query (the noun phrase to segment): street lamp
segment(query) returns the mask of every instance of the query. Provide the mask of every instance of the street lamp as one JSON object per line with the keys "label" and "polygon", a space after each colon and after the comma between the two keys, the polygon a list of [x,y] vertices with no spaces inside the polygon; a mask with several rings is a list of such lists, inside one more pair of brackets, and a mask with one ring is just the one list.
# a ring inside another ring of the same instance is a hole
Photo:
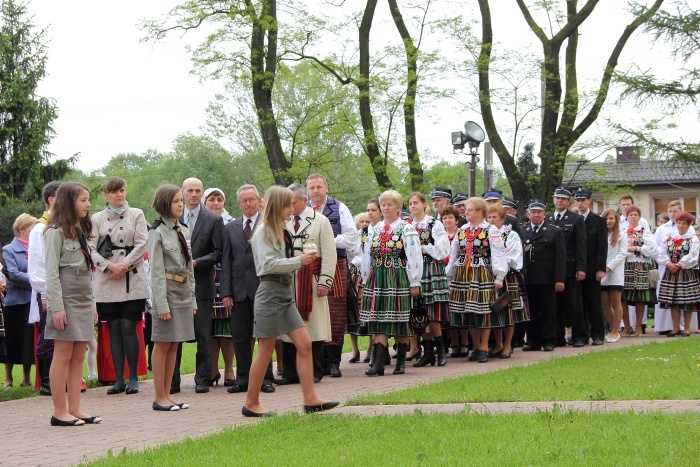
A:
{"label": "street lamp", "polygon": [[475,196],[476,165],[479,162],[478,153],[479,144],[485,140],[485,134],[482,128],[476,123],[472,121],[467,121],[464,125],[464,131],[452,132],[453,153],[462,153],[466,143],[469,149],[469,153],[471,157],[471,162],[465,162],[469,166],[470,174],[470,184],[469,193],[470,197]]}

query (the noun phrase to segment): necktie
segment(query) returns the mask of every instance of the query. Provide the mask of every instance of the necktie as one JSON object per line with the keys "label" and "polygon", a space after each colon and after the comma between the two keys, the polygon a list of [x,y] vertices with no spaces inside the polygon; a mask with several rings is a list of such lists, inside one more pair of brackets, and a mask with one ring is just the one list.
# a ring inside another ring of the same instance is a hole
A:
{"label": "necktie", "polygon": [[193,232],[194,231],[194,227],[196,222],[196,218],[193,212],[191,211],[189,211],[188,215],[188,219],[187,224],[190,230],[190,232]]}
{"label": "necktie", "polygon": [[561,218],[561,214],[559,213],[557,213],[556,216],[556,223],[558,224]]}
{"label": "necktie", "polygon": [[188,268],[190,261],[190,257],[187,242],[181,230],[179,225],[175,225],[173,228],[177,233],[178,238],[185,261],[186,268]]}
{"label": "necktie", "polygon": [[295,220],[294,229],[295,233],[298,233],[300,226],[300,216],[295,216]]}
{"label": "necktie", "polygon": [[539,226],[534,226],[534,233],[536,234],[538,232]]}
{"label": "necktie", "polygon": [[243,229],[244,236],[246,240],[247,241],[251,241],[250,240],[252,236],[251,221],[252,223],[251,219],[247,219],[245,225]]}

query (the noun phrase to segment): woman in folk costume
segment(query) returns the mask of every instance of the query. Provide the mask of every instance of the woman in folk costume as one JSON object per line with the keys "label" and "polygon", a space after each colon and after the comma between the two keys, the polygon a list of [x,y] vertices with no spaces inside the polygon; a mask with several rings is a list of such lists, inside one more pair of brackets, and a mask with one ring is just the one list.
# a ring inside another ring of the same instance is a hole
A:
{"label": "woman in folk costume", "polygon": [[427,214],[428,208],[427,198],[421,192],[415,192],[410,195],[408,200],[410,213],[413,217],[411,224],[416,230],[419,236],[423,261],[423,272],[421,280],[422,294],[428,312],[429,328],[428,333],[423,333],[423,356],[412,366],[421,367],[428,365],[435,365],[436,358],[432,348],[437,345],[437,366],[446,366],[447,357],[442,335],[441,323],[449,322],[448,304],[449,299],[447,278],[445,274],[445,265],[442,260],[448,256],[450,251],[450,244],[444,227],[440,221]]}
{"label": "woman in folk costume", "polygon": [[512,297],[510,304],[499,312],[499,317],[504,326],[501,338],[495,333],[496,346],[488,357],[510,358],[514,349],[511,344],[515,328],[515,324],[529,321],[529,311],[525,283],[521,271],[523,267],[523,250],[521,238],[516,232],[512,230],[512,225],[505,225],[506,217],[505,208],[499,204],[489,205],[487,220],[498,229],[501,234],[505,247],[505,254],[509,269],[505,279],[506,289]]}
{"label": "woman in folk costume", "polygon": [[453,278],[449,288],[450,300],[451,325],[462,328],[467,327],[474,343],[474,351],[470,359],[483,363],[488,362],[488,344],[490,328],[503,326],[497,313],[493,312],[489,305],[496,300],[508,270],[503,239],[498,229],[485,221],[487,206],[483,199],[472,197],[466,203],[467,223],[460,228],[451,248],[450,259],[445,273]]}
{"label": "woman in folk costume", "polygon": [[366,324],[369,333],[374,335],[372,366],[364,373],[369,376],[383,376],[389,336],[394,336],[397,343],[398,355],[394,374],[403,374],[405,370],[405,360],[408,347],[408,339],[413,334],[409,322],[412,298],[420,294],[423,262],[418,233],[412,225],[400,218],[403,197],[395,190],[386,190],[379,198],[381,209],[384,219],[369,231],[362,258],[361,270],[364,283],[360,313],[361,320]]}
{"label": "woman in folk costume", "polygon": [[[628,226],[624,233],[627,237],[628,251],[625,266],[624,288],[622,297],[623,307],[623,322],[626,336],[642,335],[642,318],[647,306],[657,304],[656,289],[650,285],[649,272],[654,266],[654,260],[657,251],[653,236],[650,230],[640,225],[641,213],[640,209],[633,205],[628,209],[627,216]],[[629,304],[634,304],[636,313],[636,330],[631,330],[629,314]]]}
{"label": "woman in folk costume", "polygon": [[[689,227],[693,224],[693,216],[686,212],[681,212],[676,218],[677,234],[672,234],[666,237],[663,242],[657,258],[658,262],[667,266],[659,291],[659,302],[663,308],[670,308],[672,313],[673,329],[666,337],[673,337],[680,336],[689,337],[692,314],[700,310],[700,275],[697,268],[700,249],[700,242],[694,230]],[[682,309],[684,316],[685,332],[680,331],[680,313]]]}

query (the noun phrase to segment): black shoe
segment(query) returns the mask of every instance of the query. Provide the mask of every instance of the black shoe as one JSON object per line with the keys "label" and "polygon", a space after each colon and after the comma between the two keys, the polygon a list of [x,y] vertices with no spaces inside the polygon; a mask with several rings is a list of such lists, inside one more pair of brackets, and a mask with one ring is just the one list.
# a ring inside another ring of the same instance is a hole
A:
{"label": "black shoe", "polygon": [[261,388],[261,391],[264,393],[274,393],[275,391],[275,387],[270,383],[264,383]]}
{"label": "black shoe", "polygon": [[503,348],[497,352],[488,352],[487,355],[490,358],[500,358],[503,352]]}
{"label": "black shoe", "polygon": [[320,383],[321,379],[321,378],[315,376],[314,378],[314,382],[315,384]]}
{"label": "black shoe", "polygon": [[477,361],[478,359],[479,353],[477,350],[473,350],[469,356],[468,355],[467,361]]}
{"label": "black shoe", "polygon": [[487,363],[489,360],[489,355],[488,351],[477,351],[478,353],[477,359],[478,363]]}
{"label": "black shoe", "polygon": [[341,403],[337,401],[329,401],[320,405],[304,405],[304,412],[308,414],[308,413],[312,413],[316,412],[325,411],[332,409],[338,406]]}
{"label": "black shoe", "polygon": [[543,348],[544,351],[547,352],[554,351],[554,346],[550,345],[545,345]]}
{"label": "black shoe", "polygon": [[119,387],[113,387],[107,390],[107,395],[113,395],[125,392],[126,390],[126,385]]}
{"label": "black shoe", "polygon": [[181,409],[188,409],[190,406],[186,403],[182,402],[184,403],[178,403],[174,404],[176,405]]}
{"label": "black shoe", "polygon": [[179,411],[180,409],[179,405],[174,404],[165,406],[161,405],[154,401],[152,405],[153,410],[158,411]]}
{"label": "black shoe", "polygon": [[233,379],[225,379],[224,382],[224,386],[229,387],[233,386],[235,384],[235,380]]}
{"label": "black shoe", "polygon": [[[539,351],[543,349],[539,346],[534,346],[527,344],[529,345],[524,345],[522,349],[524,352],[535,351]],[[548,347],[553,347],[551,346],[545,346]]]}
{"label": "black shoe", "polygon": [[330,368],[330,376],[333,377],[341,377],[342,373],[339,367],[339,363],[331,363]]}
{"label": "black shoe", "polygon": [[348,361],[350,363],[355,363],[359,362],[360,357],[359,352],[358,354],[351,357]]}
{"label": "black shoe", "polygon": [[277,414],[273,411],[269,411],[261,413],[257,413],[252,411],[246,407],[244,405],[242,408],[242,415],[246,417],[271,417],[276,415]]}
{"label": "black shoe", "polygon": [[219,372],[215,377],[209,380],[206,385],[208,386],[212,386],[217,385],[218,387],[218,381],[220,380],[221,376],[221,375]]}
{"label": "black shoe", "polygon": [[434,366],[436,362],[436,358],[434,353],[431,351],[434,345],[434,341],[425,339],[421,343],[424,349],[423,354],[414,364],[413,362],[413,367],[424,367],[428,365]]}
{"label": "black shoe", "polygon": [[203,385],[197,384],[195,387],[195,392],[198,393],[207,393],[209,392],[209,388],[207,385]]}
{"label": "black shoe", "polygon": [[509,353],[502,353],[499,358],[502,359],[506,359],[511,358],[514,348],[512,345]]}
{"label": "black shoe", "polygon": [[577,340],[573,342],[573,347],[576,348],[584,347],[586,345],[585,342]]}
{"label": "black shoe", "polygon": [[434,338],[435,344],[436,350],[437,348],[437,353],[436,357],[438,366],[445,366],[447,362],[447,355],[446,350],[444,345],[444,341],[442,336],[438,336]]}
{"label": "black shoe", "polygon": [[661,331],[657,333],[660,335],[667,335],[672,332],[670,331],[672,330],[667,330],[669,331]]}
{"label": "black shoe", "polygon": [[385,355],[389,356],[388,355],[388,349],[382,343],[375,342],[373,345],[373,349],[372,353],[373,357],[372,365],[370,367],[365,373],[365,375],[370,376],[383,376],[385,368]]}
{"label": "black shoe", "polygon": [[593,339],[592,341],[592,345],[595,346],[599,346],[604,344],[604,343],[603,339]]}
{"label": "black shoe", "polygon": [[394,369],[393,374],[397,375],[400,374],[405,374],[405,369],[406,355],[408,350],[409,344],[405,343],[398,343],[397,346],[397,361]]}
{"label": "black shoe", "polygon": [[367,356],[363,359],[363,363],[369,363],[370,361],[370,356]]}
{"label": "black shoe", "polygon": [[229,393],[239,393],[246,392],[248,387],[244,387],[239,384],[235,383],[232,386],[227,389],[228,394]]}
{"label": "black shoe", "polygon": [[51,426],[80,426],[85,424],[85,421],[77,418],[73,420],[69,421],[64,421],[59,419],[54,416],[51,417],[51,423],[50,421]]}
{"label": "black shoe", "polygon": [[276,385],[283,385],[298,384],[299,382],[298,380],[294,381],[284,377],[280,378],[273,379],[273,383]]}
{"label": "black shoe", "polygon": [[125,392],[127,395],[131,395],[139,393],[139,388],[134,388],[127,386]]}
{"label": "black shoe", "polygon": [[98,424],[103,420],[98,416],[91,416],[93,417],[79,418],[87,424]]}
{"label": "black shoe", "polygon": [[[567,338],[566,341],[566,345],[574,345],[574,341],[570,338]],[[556,345],[559,346],[559,345],[560,344]]]}
{"label": "black shoe", "polygon": [[180,386],[179,385],[177,386],[171,386],[170,389],[170,394],[176,394],[181,392]]}

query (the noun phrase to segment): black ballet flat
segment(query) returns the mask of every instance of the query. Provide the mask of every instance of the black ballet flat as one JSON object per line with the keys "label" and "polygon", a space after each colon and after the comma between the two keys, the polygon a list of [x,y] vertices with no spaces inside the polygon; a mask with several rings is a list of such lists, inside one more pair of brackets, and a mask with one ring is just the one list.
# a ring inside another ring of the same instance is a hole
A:
{"label": "black ballet flat", "polygon": [[230,387],[234,386],[235,382],[235,379],[225,379],[224,382],[224,386],[226,387]]}
{"label": "black ballet flat", "polygon": [[102,419],[98,416],[91,416],[93,417],[80,418],[81,420],[87,424],[97,424],[101,423]]}
{"label": "black ballet flat", "polygon": [[132,388],[128,386],[127,385],[125,392],[127,395],[131,395],[139,393],[139,388]]}
{"label": "black ballet flat", "polygon": [[326,411],[334,408],[341,404],[337,401],[329,401],[320,405],[304,405],[304,412],[308,414],[322,411]]}
{"label": "black ballet flat", "polygon": [[277,415],[274,411],[270,411],[259,413],[254,412],[247,408],[248,407],[243,406],[242,409],[242,415],[246,417],[256,417],[254,418],[263,417],[272,417]]}
{"label": "black ballet flat", "polygon": [[161,405],[154,401],[152,405],[153,410],[158,411],[178,411],[181,409],[179,405],[175,405],[175,404],[167,406],[165,406]]}
{"label": "black ballet flat", "polygon": [[665,336],[668,337],[678,337],[682,335],[681,331],[679,331],[675,333],[671,332],[670,332]]}
{"label": "black ballet flat", "polygon": [[363,359],[363,363],[369,363],[370,361],[370,357],[368,356]]}
{"label": "black ballet flat", "polygon": [[118,388],[114,387],[113,387],[107,390],[107,395],[114,395],[125,392],[127,390],[127,386],[123,386]]}
{"label": "black ballet flat", "polygon": [[64,421],[59,419],[54,416],[52,416],[50,422],[51,426],[81,426],[85,424],[86,423],[84,420],[77,418],[70,421]]}
{"label": "black ballet flat", "polygon": [[349,359],[349,363],[355,363],[359,362],[360,357],[359,352],[358,354],[354,356]]}
{"label": "black ballet flat", "polygon": [[513,353],[513,348],[511,345],[511,348],[509,352],[507,353],[503,353],[498,357],[501,359],[506,359],[511,358],[511,357]]}

